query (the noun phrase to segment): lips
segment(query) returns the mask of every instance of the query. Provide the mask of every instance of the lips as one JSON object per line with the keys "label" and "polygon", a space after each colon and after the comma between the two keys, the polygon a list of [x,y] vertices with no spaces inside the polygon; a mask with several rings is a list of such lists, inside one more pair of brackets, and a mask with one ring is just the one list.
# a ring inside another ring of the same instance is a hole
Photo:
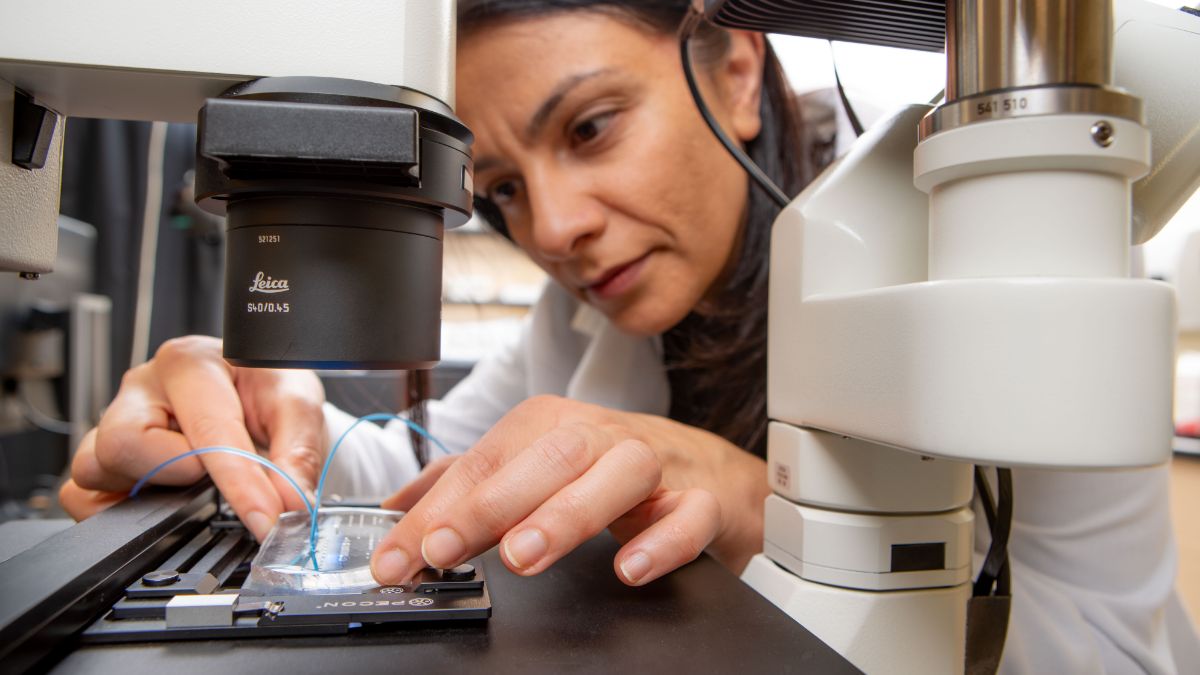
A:
{"label": "lips", "polygon": [[593,282],[584,286],[585,292],[599,300],[605,300],[617,297],[627,291],[635,284],[646,261],[650,254],[648,253],[636,259],[610,269]]}

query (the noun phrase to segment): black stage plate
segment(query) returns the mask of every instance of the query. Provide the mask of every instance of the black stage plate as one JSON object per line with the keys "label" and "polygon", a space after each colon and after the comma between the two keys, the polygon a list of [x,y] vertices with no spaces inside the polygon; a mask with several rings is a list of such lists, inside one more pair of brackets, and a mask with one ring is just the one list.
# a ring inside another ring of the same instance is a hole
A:
{"label": "black stage plate", "polygon": [[592,540],[537,578],[521,578],[505,570],[494,549],[483,556],[494,610],[490,621],[393,628],[344,636],[80,646],[55,666],[54,673],[181,675],[187,674],[393,672],[450,673],[854,673],[854,667],[707,556],[643,588],[628,588],[617,580],[611,563],[619,544],[606,533]]}

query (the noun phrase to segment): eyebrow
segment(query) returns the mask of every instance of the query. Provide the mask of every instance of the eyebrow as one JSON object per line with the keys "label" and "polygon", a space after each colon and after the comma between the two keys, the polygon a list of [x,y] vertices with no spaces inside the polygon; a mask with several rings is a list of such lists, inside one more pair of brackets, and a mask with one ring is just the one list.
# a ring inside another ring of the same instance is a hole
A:
{"label": "eyebrow", "polygon": [[588,80],[615,72],[610,68],[603,68],[574,75],[563,80],[555,87],[534,113],[526,127],[525,134],[526,138],[534,138],[539,134],[549,118],[569,93],[578,86]]}
{"label": "eyebrow", "polygon": [[[552,114],[572,90],[586,81],[615,72],[613,68],[603,68],[573,75],[563,80],[558,84],[538,107],[527,124],[524,132],[525,138],[531,139],[539,135]],[[476,173],[485,171],[500,163],[499,159],[485,158],[475,164],[474,169]]]}

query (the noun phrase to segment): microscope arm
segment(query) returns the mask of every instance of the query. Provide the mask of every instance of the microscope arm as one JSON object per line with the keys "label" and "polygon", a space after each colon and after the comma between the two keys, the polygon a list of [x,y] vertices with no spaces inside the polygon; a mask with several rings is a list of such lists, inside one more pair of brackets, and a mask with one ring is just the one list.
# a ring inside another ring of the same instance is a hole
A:
{"label": "microscope arm", "polygon": [[194,123],[202,102],[239,82],[262,77],[299,76],[345,78],[414,88],[453,106],[454,2],[423,2],[420,13],[407,9],[407,3],[372,0],[355,3],[352,12],[340,4],[310,0],[263,0],[249,3],[230,0],[187,4],[137,0],[48,0],[22,4],[19,11],[10,8],[0,26],[0,78],[61,115]]}
{"label": "microscope arm", "polygon": [[[0,27],[0,271],[43,273],[52,270],[56,249],[56,224],[61,176],[60,156],[64,125],[57,116],[69,116],[196,123],[200,106],[237,83],[263,77],[297,76],[337,78],[397,85],[421,91],[449,106],[454,106],[454,2],[423,2],[419,12],[402,3],[380,0],[356,1],[352,12],[340,4],[315,0],[219,0],[203,3],[160,2],[153,0],[42,0],[8,4]],[[47,124],[35,127],[45,166],[29,169],[13,163],[14,108],[19,92],[33,99],[29,114],[48,115]]]}

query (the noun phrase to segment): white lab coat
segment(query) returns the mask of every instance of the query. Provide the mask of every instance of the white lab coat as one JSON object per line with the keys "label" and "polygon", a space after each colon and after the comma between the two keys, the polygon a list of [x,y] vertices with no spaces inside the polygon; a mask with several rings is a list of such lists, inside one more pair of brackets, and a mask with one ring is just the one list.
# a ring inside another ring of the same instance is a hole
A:
{"label": "white lab coat", "polygon": [[[1200,643],[1175,591],[1177,559],[1169,515],[1167,468],[1080,473],[1014,470],[1014,520],[1010,546],[1014,598],[1002,673],[1149,673],[1200,672]],[[552,394],[628,411],[667,415],[669,391],[659,340],[629,337],[616,330],[598,311],[576,301],[557,285],[550,284],[524,325],[519,340],[479,363],[471,374],[442,400],[428,404],[429,431],[455,453],[466,451],[511,408],[531,395]],[[376,497],[389,494],[418,474],[404,424],[395,421],[384,428],[362,423],[347,439],[332,463],[327,493]],[[351,416],[327,404],[326,419],[330,444],[354,421]],[[977,562],[986,550],[986,532],[976,542]]]}

